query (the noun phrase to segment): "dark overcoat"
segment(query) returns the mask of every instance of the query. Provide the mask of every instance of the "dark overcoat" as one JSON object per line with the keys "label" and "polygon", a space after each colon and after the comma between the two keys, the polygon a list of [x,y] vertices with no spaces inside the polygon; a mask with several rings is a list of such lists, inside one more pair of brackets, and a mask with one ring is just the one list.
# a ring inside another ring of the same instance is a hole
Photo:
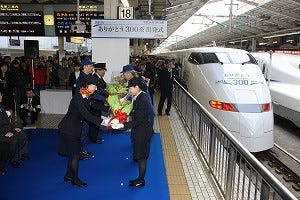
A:
{"label": "dark overcoat", "polygon": [[149,117],[149,113],[150,107],[145,93],[141,92],[136,98],[133,103],[132,118],[132,120],[124,124],[124,129],[131,129],[131,139],[133,146],[133,159],[137,160],[141,159],[145,159],[148,157],[150,148],[150,140],[153,133],[152,125],[151,124],[148,119]]}
{"label": "dark overcoat", "polygon": [[81,94],[79,93],[72,98],[67,113],[59,124],[58,126],[60,133],[60,138],[58,152],[65,155],[70,155],[79,154],[81,151],[81,139],[80,141],[81,134],[82,124],[84,120],[94,124],[100,126],[102,121],[101,117],[93,116],[89,111],[91,104],[90,98],[83,98]]}
{"label": "dark overcoat", "polygon": [[169,71],[167,68],[164,68],[158,71],[158,79],[159,83],[160,91],[164,93],[167,93],[173,90],[173,79],[172,70]]}
{"label": "dark overcoat", "polygon": [[[2,142],[6,142],[9,144],[10,152],[10,161],[18,161],[21,157],[23,154],[27,154],[29,151],[29,145],[27,135],[24,131],[17,132],[16,129],[15,131],[16,127],[13,123],[11,123],[9,118],[6,113],[5,109],[0,103],[0,141]],[[5,136],[8,132],[12,132],[14,136],[10,137]]]}
{"label": "dark overcoat", "polygon": [[98,90],[100,88],[104,90],[106,90],[106,87],[107,85],[105,81],[102,77],[100,77],[95,73],[92,75],[97,78],[98,82],[98,86],[97,84]]}
{"label": "dark overcoat", "polygon": [[9,132],[13,132],[13,133],[15,132],[15,128],[16,128],[14,124],[10,123],[10,120],[6,113],[5,107],[0,104],[0,141],[6,141],[10,138],[4,136]]}

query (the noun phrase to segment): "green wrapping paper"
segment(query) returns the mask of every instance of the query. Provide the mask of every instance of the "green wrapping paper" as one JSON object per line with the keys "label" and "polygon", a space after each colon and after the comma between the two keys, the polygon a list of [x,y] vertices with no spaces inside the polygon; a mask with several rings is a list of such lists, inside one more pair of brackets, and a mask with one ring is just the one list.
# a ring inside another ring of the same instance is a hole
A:
{"label": "green wrapping paper", "polygon": [[106,89],[109,95],[107,101],[110,107],[114,114],[119,110],[127,114],[127,116],[129,115],[132,110],[133,106],[133,103],[130,101],[125,100],[122,102],[119,100],[123,97],[128,93],[128,89],[123,85],[119,84],[108,84]]}

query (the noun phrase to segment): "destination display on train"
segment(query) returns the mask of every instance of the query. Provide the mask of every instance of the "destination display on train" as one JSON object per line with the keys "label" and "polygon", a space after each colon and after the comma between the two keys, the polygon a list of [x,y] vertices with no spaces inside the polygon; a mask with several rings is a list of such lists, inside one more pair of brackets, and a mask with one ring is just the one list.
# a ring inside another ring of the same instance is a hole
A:
{"label": "destination display on train", "polygon": [[79,16],[80,21],[84,23],[86,26],[86,30],[81,32],[78,32],[71,30],[71,26],[75,24],[75,22],[77,19],[77,12],[54,12],[55,23],[55,27],[56,35],[59,36],[72,36],[91,37],[91,19],[103,19],[104,17],[104,13],[95,11],[93,12],[80,12],[80,18]]}
{"label": "destination display on train", "polygon": [[0,14],[0,35],[3,36],[45,36],[45,34],[43,12],[29,12],[9,11],[1,11]]}

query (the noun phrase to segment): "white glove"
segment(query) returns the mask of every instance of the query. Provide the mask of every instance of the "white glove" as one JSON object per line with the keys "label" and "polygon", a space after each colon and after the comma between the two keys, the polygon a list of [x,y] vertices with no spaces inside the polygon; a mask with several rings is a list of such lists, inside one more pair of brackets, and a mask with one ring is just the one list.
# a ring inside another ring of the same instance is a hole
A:
{"label": "white glove", "polygon": [[124,124],[118,123],[115,123],[111,124],[111,127],[114,129],[120,129],[124,128]]}
{"label": "white glove", "polygon": [[103,126],[107,126],[110,120],[110,118],[102,117],[103,120],[101,124]]}
{"label": "white glove", "polygon": [[112,124],[119,123],[119,120],[115,118],[116,119],[112,119],[112,117],[102,117],[104,116],[101,117],[103,120],[101,124],[103,126],[108,126]]}

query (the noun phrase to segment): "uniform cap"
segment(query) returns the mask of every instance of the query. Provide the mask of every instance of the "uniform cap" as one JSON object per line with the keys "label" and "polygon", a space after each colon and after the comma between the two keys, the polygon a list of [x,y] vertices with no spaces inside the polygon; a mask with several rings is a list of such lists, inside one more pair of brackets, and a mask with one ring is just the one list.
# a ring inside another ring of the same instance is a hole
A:
{"label": "uniform cap", "polygon": [[130,71],[134,71],[134,66],[129,64],[130,65],[127,65],[123,66],[123,70],[119,73],[124,73]]}
{"label": "uniform cap", "polygon": [[102,69],[106,71],[107,71],[106,64],[107,63],[97,63],[93,65],[95,70],[102,70]]}
{"label": "uniform cap", "polygon": [[96,63],[94,61],[93,63],[90,59],[86,58],[85,59],[81,61],[80,66],[81,67],[85,66],[86,65],[92,65]]}

